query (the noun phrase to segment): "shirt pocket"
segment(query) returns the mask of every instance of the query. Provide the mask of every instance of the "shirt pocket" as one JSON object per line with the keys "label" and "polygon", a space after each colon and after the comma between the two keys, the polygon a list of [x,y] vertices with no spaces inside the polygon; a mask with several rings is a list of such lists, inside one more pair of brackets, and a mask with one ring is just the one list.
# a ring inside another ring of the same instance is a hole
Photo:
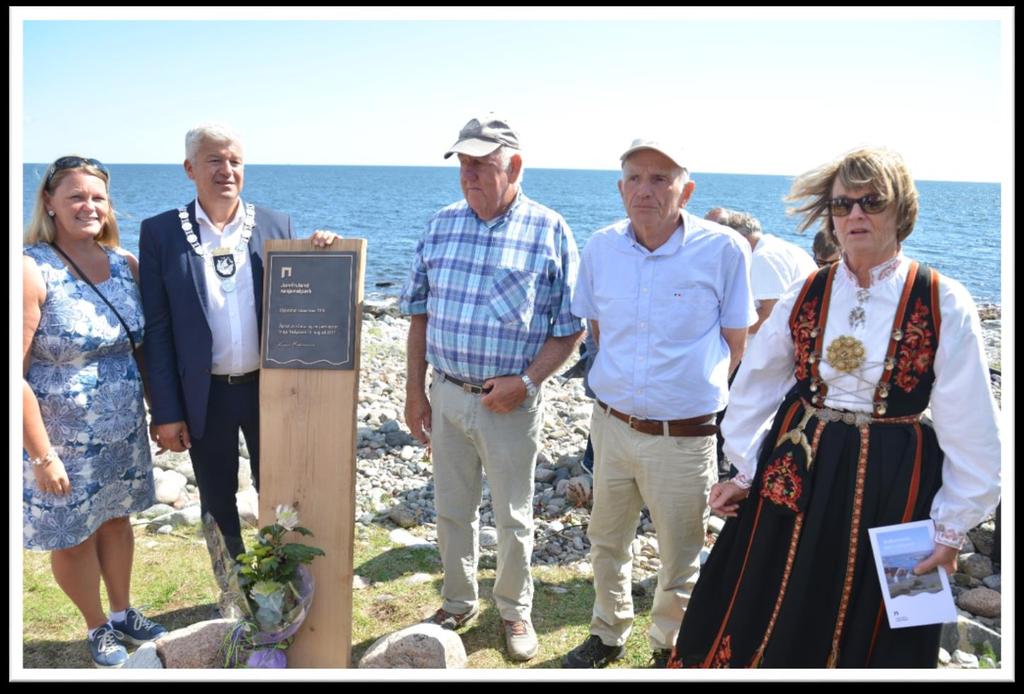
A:
{"label": "shirt pocket", "polygon": [[671,288],[666,298],[659,303],[659,310],[656,314],[669,341],[692,341],[698,339],[717,326],[719,319],[719,304],[717,296],[712,289],[704,285],[691,283]]}
{"label": "shirt pocket", "polygon": [[489,302],[491,310],[496,320],[504,325],[520,327],[528,327],[533,317],[537,295],[538,273],[510,267],[497,267],[494,272],[492,289]]}

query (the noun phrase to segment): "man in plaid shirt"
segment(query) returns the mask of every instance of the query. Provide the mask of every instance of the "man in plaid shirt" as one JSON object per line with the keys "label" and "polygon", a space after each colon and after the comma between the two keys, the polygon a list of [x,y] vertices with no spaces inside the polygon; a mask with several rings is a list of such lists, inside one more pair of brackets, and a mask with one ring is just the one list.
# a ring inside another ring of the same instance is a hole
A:
{"label": "man in plaid shirt", "polygon": [[[505,121],[490,114],[469,120],[445,158],[457,153],[464,199],[435,213],[416,249],[411,272],[402,292],[400,310],[411,317],[407,349],[408,368],[405,416],[413,436],[432,447],[438,539],[444,572],[443,605],[427,620],[453,630],[467,625],[478,613],[477,562],[482,473],[486,471],[498,533],[498,560],[493,595],[503,621],[509,657],[527,661],[537,653],[537,639],[530,619],[533,589],[530,567],[533,543],[533,480],[543,418],[541,385],[575,350],[584,326],[569,310],[580,256],[571,231],[561,215],[527,198],[521,191],[522,164],[518,136]],[[428,362],[432,369],[429,398],[426,389]]]}

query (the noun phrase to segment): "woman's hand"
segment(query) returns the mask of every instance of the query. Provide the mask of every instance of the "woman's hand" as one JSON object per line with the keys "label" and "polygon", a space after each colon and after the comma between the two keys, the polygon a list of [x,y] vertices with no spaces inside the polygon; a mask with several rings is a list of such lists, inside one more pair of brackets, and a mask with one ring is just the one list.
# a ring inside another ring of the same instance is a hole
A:
{"label": "woman's hand", "polygon": [[54,453],[47,458],[47,462],[40,465],[32,465],[38,488],[44,492],[57,495],[65,495],[71,493],[71,485],[64,464],[57,455]]}
{"label": "woman's hand", "polygon": [[749,494],[749,489],[742,488],[730,481],[713,484],[709,497],[709,505],[712,514],[722,517],[736,517],[740,504]]}
{"label": "woman's hand", "polygon": [[923,560],[915,566],[913,570],[916,575],[921,575],[929,572],[937,566],[941,566],[950,577],[956,572],[959,550],[953,547],[936,543],[932,554],[927,558]]}

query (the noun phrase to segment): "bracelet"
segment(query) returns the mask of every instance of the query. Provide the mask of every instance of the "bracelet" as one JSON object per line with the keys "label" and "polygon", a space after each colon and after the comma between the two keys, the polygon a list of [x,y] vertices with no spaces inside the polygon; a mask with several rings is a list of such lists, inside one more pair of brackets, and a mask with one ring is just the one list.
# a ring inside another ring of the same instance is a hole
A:
{"label": "bracelet", "polygon": [[55,449],[51,448],[45,455],[37,458],[30,458],[29,462],[35,467],[44,467],[52,463],[60,462],[60,458]]}

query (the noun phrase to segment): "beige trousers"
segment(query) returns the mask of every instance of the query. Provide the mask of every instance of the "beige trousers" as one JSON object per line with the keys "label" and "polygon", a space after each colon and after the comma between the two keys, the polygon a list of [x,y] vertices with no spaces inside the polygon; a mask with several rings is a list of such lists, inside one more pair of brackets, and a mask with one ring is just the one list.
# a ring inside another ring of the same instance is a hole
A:
{"label": "beige trousers", "polygon": [[657,436],[638,432],[595,406],[590,427],[595,456],[594,502],[588,532],[596,593],[590,632],[607,645],[623,645],[630,633],[634,616],[632,596],[632,545],[643,504],[647,505],[656,528],[661,564],[651,615],[649,641],[653,650],[673,648],[686,605],[699,571],[699,553],[703,546],[709,513],[708,498],[711,486],[716,480],[716,440],[715,436],[687,437]]}
{"label": "beige trousers", "polygon": [[467,393],[451,382],[435,379],[430,386],[432,432],[431,436],[438,540],[444,573],[442,592],[443,609],[453,613],[465,613],[478,601],[477,569],[479,556],[479,515],[483,472],[488,480],[498,539],[497,565],[493,596],[502,618],[509,620],[529,619],[532,606],[533,588],[530,568],[533,546],[533,507],[534,473],[542,421],[542,394],[527,398],[518,409],[506,414],[496,414],[480,404],[483,396]]}

